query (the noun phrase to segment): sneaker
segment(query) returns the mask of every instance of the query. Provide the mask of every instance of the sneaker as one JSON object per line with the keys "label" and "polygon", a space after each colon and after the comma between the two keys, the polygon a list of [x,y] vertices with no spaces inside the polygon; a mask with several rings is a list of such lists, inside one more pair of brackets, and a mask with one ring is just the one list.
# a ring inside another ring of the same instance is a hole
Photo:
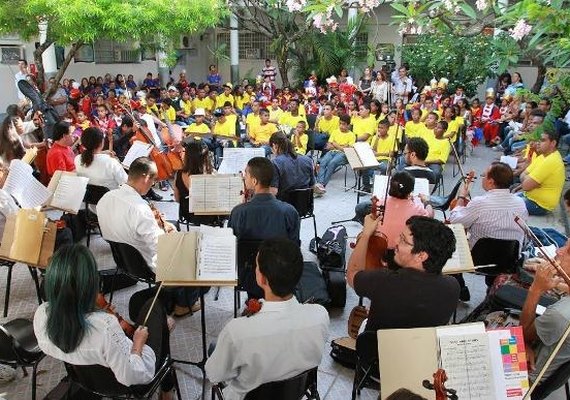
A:
{"label": "sneaker", "polygon": [[502,145],[499,144],[499,145],[492,147],[493,152],[494,151],[503,152],[505,150],[502,146]]}
{"label": "sneaker", "polygon": [[175,305],[174,309],[173,316],[179,318],[186,316],[192,313],[192,311],[190,307],[186,306]]}
{"label": "sneaker", "polygon": [[318,195],[323,195],[325,192],[326,194],[326,189],[324,187],[321,183],[316,183],[314,187],[314,193]]}
{"label": "sneaker", "polygon": [[149,192],[147,193],[146,197],[148,200],[155,201],[160,201],[164,198],[162,196],[157,193],[151,188]]}
{"label": "sneaker", "polygon": [[201,310],[201,305],[200,300],[198,300],[192,305],[191,309],[190,307],[192,313],[193,313],[197,312]]}
{"label": "sneaker", "polygon": [[459,297],[460,301],[466,302],[470,301],[470,292],[467,286],[463,286],[465,287],[461,287]]}
{"label": "sneaker", "polygon": [[163,191],[167,191],[168,189],[168,185],[166,181],[160,181],[158,185],[160,190]]}

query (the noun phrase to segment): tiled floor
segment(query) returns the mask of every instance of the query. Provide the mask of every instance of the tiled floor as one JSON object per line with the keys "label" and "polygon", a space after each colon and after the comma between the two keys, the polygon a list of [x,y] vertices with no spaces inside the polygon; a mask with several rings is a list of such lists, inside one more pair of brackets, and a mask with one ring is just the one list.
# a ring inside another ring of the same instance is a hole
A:
{"label": "tiled floor", "polygon": [[[338,172],[327,188],[328,192],[324,197],[316,199],[315,203],[318,231],[320,235],[335,220],[352,218],[357,194],[344,190],[344,178],[342,172]],[[318,386],[321,398],[325,400],[345,400],[351,397],[353,370],[345,368],[333,361],[329,355],[330,346],[327,342],[319,369]],[[16,318],[33,318],[34,311],[37,306],[35,293],[31,278],[24,265],[17,265],[14,270],[8,319],[1,319],[2,322]],[[197,360],[201,355],[200,326],[199,314],[179,320],[171,338],[172,353],[174,358]],[[233,293],[231,288],[222,288],[218,302],[214,300],[213,289],[206,295],[207,342],[215,339],[226,322],[233,317]],[[39,400],[56,385],[64,375],[63,365],[59,362],[48,357],[40,365],[38,396]],[[188,366],[178,366],[177,370],[184,399],[199,398],[202,383],[201,372],[196,368]],[[348,299],[345,309],[331,309],[330,339],[346,336],[348,314],[358,300],[352,289],[348,288]],[[27,399],[31,397],[30,377],[23,377],[20,369],[17,380],[0,386],[0,395],[9,400]],[[466,280],[471,290],[472,298],[469,303],[458,304],[458,317],[460,318],[479,304],[484,295],[484,285],[482,276],[467,275]],[[465,169],[475,169],[479,174],[498,154],[479,146],[467,161]],[[101,269],[110,268],[114,266],[108,245],[100,237],[94,237],[91,242],[91,248],[95,254]],[[303,220],[301,229],[302,246],[306,259],[312,260],[316,257],[306,249],[313,234],[312,220]],[[116,292],[114,303],[121,314],[126,315],[129,296],[139,288],[133,287]],[[532,224],[540,226],[553,226],[561,229],[558,209],[553,216],[531,219]],[[158,205],[169,219],[174,219],[177,213],[176,204],[164,202]],[[351,242],[360,230],[360,225],[354,222],[345,223]],[[445,187],[447,192],[458,179],[452,177],[451,163],[445,173]],[[359,397],[364,400],[377,399],[378,392],[365,389]],[[0,292],[4,294],[6,271],[0,273]],[[480,184],[476,182],[471,192],[475,195],[481,192]],[[350,171],[348,183],[354,183]]]}

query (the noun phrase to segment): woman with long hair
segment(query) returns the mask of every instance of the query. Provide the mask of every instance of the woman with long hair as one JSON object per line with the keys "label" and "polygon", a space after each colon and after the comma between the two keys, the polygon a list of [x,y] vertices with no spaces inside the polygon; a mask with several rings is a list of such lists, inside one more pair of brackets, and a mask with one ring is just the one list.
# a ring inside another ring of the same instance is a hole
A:
{"label": "woman with long hair", "polygon": [[173,186],[175,199],[179,204],[179,220],[194,224],[212,224],[217,221],[217,217],[213,216],[201,216],[195,215],[189,211],[189,201],[191,182],[191,175],[211,174],[215,172],[208,153],[208,148],[202,145],[201,141],[193,141],[184,145],[185,149],[183,166],[181,170],[177,171],[175,175],[174,188]]}
{"label": "woman with long hair", "polygon": [[[97,264],[90,250],[82,245],[63,246],[53,255],[46,270],[45,285],[46,302],[39,306],[34,316],[34,329],[41,351],[57,359],[75,365],[99,365],[111,369],[118,382],[126,386],[148,384],[154,376],[155,370],[169,353],[169,331],[165,312],[159,299],[154,306],[145,327],[139,325],[131,340],[125,334],[115,316],[98,309],[96,301],[99,291],[99,278]],[[162,399],[172,399],[173,378],[169,376],[162,383]],[[153,299],[149,299],[139,312],[139,322],[143,322]]]}
{"label": "woman with long hair", "polygon": [[89,184],[106,187],[111,190],[116,189],[127,181],[127,175],[119,161],[111,156],[108,152],[103,151],[104,143],[104,134],[99,128],[92,127],[85,129],[81,137],[81,144],[83,148],[83,152],[75,157],[74,162],[77,174],[89,178]]}
{"label": "woman with long hair", "polygon": [[371,83],[371,94],[373,98],[381,103],[387,102],[388,98],[388,85],[384,71],[378,71],[376,75],[376,79]]}
{"label": "woman with long hair", "polygon": [[5,165],[9,165],[10,161],[14,159],[20,159],[24,156],[25,152],[21,137],[18,134],[13,117],[6,117],[0,126],[0,158],[4,163]]}

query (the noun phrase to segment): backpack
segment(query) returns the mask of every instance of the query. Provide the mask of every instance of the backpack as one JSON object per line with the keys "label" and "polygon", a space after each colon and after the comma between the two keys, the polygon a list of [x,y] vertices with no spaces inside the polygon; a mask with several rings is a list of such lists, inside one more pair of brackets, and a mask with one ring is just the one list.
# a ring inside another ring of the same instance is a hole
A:
{"label": "backpack", "polygon": [[321,268],[328,269],[345,270],[346,255],[347,233],[346,228],[342,225],[336,225],[328,228],[318,242],[317,247],[317,255]]}
{"label": "backpack", "polygon": [[325,280],[318,266],[315,262],[311,262],[305,261],[304,263],[302,276],[295,291],[295,295],[300,303],[308,302],[328,306],[331,301]]}

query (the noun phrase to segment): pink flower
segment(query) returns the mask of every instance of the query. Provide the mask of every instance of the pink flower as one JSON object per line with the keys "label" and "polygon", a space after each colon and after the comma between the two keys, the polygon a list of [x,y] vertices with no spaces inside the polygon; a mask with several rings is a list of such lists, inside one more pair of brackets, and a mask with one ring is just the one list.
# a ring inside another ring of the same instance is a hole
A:
{"label": "pink flower", "polygon": [[488,2],[485,0],[476,0],[476,6],[479,11],[484,11],[488,6]]}
{"label": "pink flower", "polygon": [[529,34],[532,29],[532,26],[527,24],[525,20],[523,19],[519,19],[513,28],[509,29],[510,36],[517,41],[519,41]]}
{"label": "pink flower", "polygon": [[291,12],[296,12],[300,11],[304,8],[306,4],[306,0],[287,0],[286,5],[290,13]]}

